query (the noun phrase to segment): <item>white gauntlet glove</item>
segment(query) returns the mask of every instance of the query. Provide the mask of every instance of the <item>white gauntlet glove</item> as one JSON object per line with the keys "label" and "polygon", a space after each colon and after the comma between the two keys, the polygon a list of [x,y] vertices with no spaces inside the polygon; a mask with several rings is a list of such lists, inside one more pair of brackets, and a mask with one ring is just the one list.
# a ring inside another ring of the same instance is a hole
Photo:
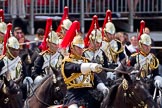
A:
{"label": "white gauntlet glove", "polygon": [[23,81],[23,84],[27,85],[28,83],[33,84],[33,81],[31,77],[25,77]]}
{"label": "white gauntlet glove", "polygon": [[104,97],[108,95],[109,93],[109,89],[103,84],[105,83],[99,83],[97,86],[97,90],[101,91],[103,93]]}
{"label": "white gauntlet glove", "polygon": [[110,78],[108,79],[114,80],[116,77],[115,73],[111,72],[107,72],[107,79]]}
{"label": "white gauntlet glove", "polygon": [[82,63],[81,66],[81,72],[84,74],[86,74],[92,71],[98,73],[100,73],[102,70],[102,65],[95,63]]}
{"label": "white gauntlet glove", "polygon": [[155,87],[160,88],[162,88],[162,77],[161,76],[157,76],[154,78],[155,82],[154,83]]}
{"label": "white gauntlet glove", "polygon": [[42,82],[43,78],[42,76],[38,76],[34,79],[34,83],[35,85],[39,83],[40,83],[41,80]]}
{"label": "white gauntlet glove", "polygon": [[90,66],[91,71],[98,73],[100,73],[102,70],[102,65],[100,64],[94,63],[93,62]]}

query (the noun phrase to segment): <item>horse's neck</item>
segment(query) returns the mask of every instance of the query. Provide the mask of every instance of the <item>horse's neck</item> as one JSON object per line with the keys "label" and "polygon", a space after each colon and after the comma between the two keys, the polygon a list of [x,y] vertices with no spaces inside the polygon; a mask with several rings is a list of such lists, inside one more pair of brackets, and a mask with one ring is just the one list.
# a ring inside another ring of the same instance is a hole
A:
{"label": "horse's neck", "polygon": [[37,88],[36,93],[38,96],[39,97],[43,97],[42,100],[46,102],[50,102],[48,103],[52,102],[52,101],[54,97],[53,96],[54,92],[53,88],[54,90],[52,79],[50,76],[48,79],[43,82],[40,86],[40,87]]}

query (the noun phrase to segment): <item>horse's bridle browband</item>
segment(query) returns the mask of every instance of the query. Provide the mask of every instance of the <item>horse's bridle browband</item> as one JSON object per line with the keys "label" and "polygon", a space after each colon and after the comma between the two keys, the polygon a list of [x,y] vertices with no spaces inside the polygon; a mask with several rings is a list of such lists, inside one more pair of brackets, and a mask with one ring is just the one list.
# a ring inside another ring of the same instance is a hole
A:
{"label": "horse's bridle browband", "polygon": [[[122,87],[125,92],[124,95],[124,100],[127,96],[128,97],[127,101],[129,101],[136,105],[136,106],[140,107],[145,108],[145,106],[148,104],[145,104],[148,99],[152,98],[151,95],[149,95],[143,100],[140,99],[142,98],[135,96],[134,92],[132,92],[132,91],[129,87],[126,89]],[[119,88],[121,86],[120,84]],[[126,100],[125,102],[127,103]],[[132,100],[134,101],[131,101]]]}

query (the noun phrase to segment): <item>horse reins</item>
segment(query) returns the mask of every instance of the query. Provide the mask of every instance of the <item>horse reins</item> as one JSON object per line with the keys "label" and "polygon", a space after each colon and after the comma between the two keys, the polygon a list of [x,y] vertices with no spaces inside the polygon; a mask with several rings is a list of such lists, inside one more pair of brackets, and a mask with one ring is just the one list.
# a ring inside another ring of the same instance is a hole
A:
{"label": "horse reins", "polygon": [[128,74],[130,73],[119,70],[112,69],[104,67],[101,68],[101,69],[112,72],[115,72],[124,74]]}
{"label": "horse reins", "polygon": [[[34,90],[28,79],[27,80],[27,81],[31,89],[33,94],[38,100],[39,101],[46,106],[49,107],[50,105],[42,101],[37,95],[34,91]],[[27,108],[29,108],[29,105],[27,100],[25,101],[27,105]]]}
{"label": "horse reins", "polygon": [[[128,98],[128,100],[127,101],[133,102],[131,101],[132,99],[134,104],[135,102],[135,106],[136,105],[139,107],[144,107],[145,108],[146,105],[148,105],[144,103],[149,99],[152,98],[150,95],[145,98],[144,100],[140,100],[140,97],[135,96],[134,92],[132,92],[132,90],[128,87],[126,87],[126,89],[122,87],[124,91],[124,100],[126,104],[125,98],[126,99],[127,96]],[[118,87],[119,88],[121,85]],[[122,82],[122,84],[123,84],[123,83]],[[127,84],[127,86],[128,86],[128,85]]]}

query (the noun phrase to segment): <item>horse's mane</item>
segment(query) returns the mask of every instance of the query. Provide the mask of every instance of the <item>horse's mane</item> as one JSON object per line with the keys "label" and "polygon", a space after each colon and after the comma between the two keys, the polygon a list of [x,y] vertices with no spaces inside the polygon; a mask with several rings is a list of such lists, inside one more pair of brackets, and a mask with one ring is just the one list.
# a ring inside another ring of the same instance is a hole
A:
{"label": "horse's mane", "polygon": [[52,76],[52,74],[48,74],[50,75],[46,75],[44,78],[43,76],[43,80],[39,83],[37,83],[39,84],[35,86],[34,91],[35,92],[40,86],[41,88],[41,84],[42,86],[46,81],[48,78]]}
{"label": "horse's mane", "polygon": [[110,90],[110,96],[108,98],[108,102],[107,102],[109,107],[110,106],[113,104],[113,103],[115,99],[118,88],[119,85],[115,84],[117,85],[112,86]]}

